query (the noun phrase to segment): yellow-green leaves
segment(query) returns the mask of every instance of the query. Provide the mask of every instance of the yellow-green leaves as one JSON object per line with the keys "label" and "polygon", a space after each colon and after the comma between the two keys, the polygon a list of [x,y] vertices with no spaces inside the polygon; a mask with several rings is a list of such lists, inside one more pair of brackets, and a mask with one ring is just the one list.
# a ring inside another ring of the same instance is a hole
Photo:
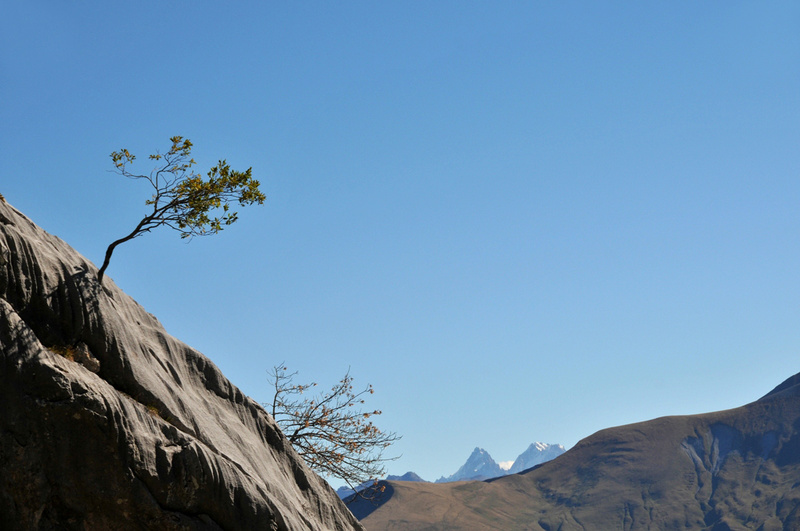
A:
{"label": "yellow-green leaves", "polygon": [[125,165],[131,163],[135,160],[135,156],[131,154],[128,150],[123,148],[119,151],[115,151],[111,153],[111,157],[115,167],[124,172]]}
{"label": "yellow-green leaves", "polygon": [[[244,172],[233,171],[225,160],[220,160],[217,166],[212,167],[207,175],[207,179],[202,179],[199,175],[188,178],[177,184],[175,188],[175,200],[182,210],[179,221],[180,229],[184,231],[182,237],[212,234],[219,232],[223,227],[231,224],[238,220],[238,212],[230,211],[230,203],[235,201],[244,206],[256,203],[262,205],[266,197],[259,189],[260,183],[252,177],[252,167]],[[210,217],[209,212],[222,208],[222,217]]]}
{"label": "yellow-green leaves", "polygon": [[[252,167],[241,173],[230,168],[226,161],[222,160],[208,172],[206,179],[190,170],[196,163],[190,156],[193,145],[191,141],[180,136],[170,137],[171,146],[167,152],[151,154],[148,159],[160,163],[147,174],[136,174],[129,171],[128,167],[136,158],[125,148],[110,153],[116,173],[132,179],[145,179],[154,187],[154,195],[144,203],[153,210],[144,217],[130,234],[114,242],[108,247],[105,260],[98,275],[101,282],[114,248],[118,245],[160,226],[165,225],[179,232],[182,238],[215,234],[238,220],[238,212],[230,211],[230,204],[235,201],[241,206],[263,203],[266,197],[259,189],[260,183],[252,177]],[[214,216],[220,210],[219,217]]]}

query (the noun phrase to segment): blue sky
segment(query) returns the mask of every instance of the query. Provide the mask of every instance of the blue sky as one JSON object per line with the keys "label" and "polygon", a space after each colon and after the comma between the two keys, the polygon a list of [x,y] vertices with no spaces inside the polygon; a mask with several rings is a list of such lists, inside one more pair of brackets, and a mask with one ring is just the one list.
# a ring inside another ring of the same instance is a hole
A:
{"label": "blue sky", "polygon": [[128,233],[144,213],[147,186],[110,173],[109,152],[126,146],[143,160],[177,134],[190,138],[201,170],[225,157],[234,169],[252,168],[268,198],[264,206],[241,210],[241,221],[217,236],[183,243],[174,232],[153,233],[117,248],[107,274],[178,337],[207,354],[243,392],[262,402],[270,399],[265,371],[283,360],[304,378],[329,387],[350,367],[358,385],[374,384],[373,406],[385,411],[377,424],[403,435],[388,473],[417,472],[428,480],[454,473],[476,445],[486,448],[497,460],[512,460],[534,440],[571,445],[598,429],[662,416],[726,409],[754,400],[799,370],[800,266],[800,5],[793,2],[290,2],[137,2],[136,6],[32,1],[6,5],[0,27],[0,190],[11,204],[99,264],[108,243]]}

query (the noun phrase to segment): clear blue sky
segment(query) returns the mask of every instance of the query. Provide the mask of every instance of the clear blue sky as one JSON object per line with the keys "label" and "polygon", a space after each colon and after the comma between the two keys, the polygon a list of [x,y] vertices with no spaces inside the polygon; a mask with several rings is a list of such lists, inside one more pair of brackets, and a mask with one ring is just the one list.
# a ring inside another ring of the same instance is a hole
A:
{"label": "clear blue sky", "polygon": [[385,411],[378,424],[403,435],[388,473],[417,472],[428,480],[453,473],[477,445],[499,460],[511,460],[535,440],[571,445],[599,429],[665,415],[697,413],[734,407],[758,398],[800,368],[800,5],[796,2],[186,2],[29,2],[7,2],[0,22],[0,190],[15,207],[99,264],[108,243],[128,233],[145,212],[147,185],[111,174],[110,152],[125,146],[140,156],[166,149],[172,134],[191,138],[201,170],[225,157],[236,170],[251,166],[269,199],[264,206],[241,210],[241,221],[217,236],[184,243],[173,232],[152,233],[118,248],[107,274],[179,338],[207,354],[243,392],[262,402],[270,398],[265,371],[283,360],[305,378],[329,387],[350,367],[358,385],[374,384],[373,406]]}

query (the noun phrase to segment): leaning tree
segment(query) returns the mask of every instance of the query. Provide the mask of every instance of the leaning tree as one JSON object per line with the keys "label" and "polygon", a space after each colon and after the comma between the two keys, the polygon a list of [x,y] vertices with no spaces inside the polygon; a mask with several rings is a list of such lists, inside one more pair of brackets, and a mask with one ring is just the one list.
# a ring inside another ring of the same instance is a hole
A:
{"label": "leaning tree", "polygon": [[234,200],[243,206],[255,203],[263,204],[265,196],[259,189],[260,182],[252,178],[252,167],[243,172],[232,170],[225,160],[220,160],[216,166],[212,167],[205,178],[191,170],[196,163],[191,157],[192,142],[180,136],[170,138],[172,145],[165,154],[157,153],[150,155],[149,159],[156,162],[156,166],[147,174],[136,174],[128,169],[136,157],[126,149],[112,152],[111,157],[115,167],[114,172],[131,179],[146,180],[152,185],[154,192],[151,198],[145,201],[150,210],[129,234],[111,243],[106,250],[104,261],[98,273],[98,279],[101,284],[115,247],[161,226],[165,226],[180,232],[181,239],[214,234],[238,220],[238,213],[229,209]]}

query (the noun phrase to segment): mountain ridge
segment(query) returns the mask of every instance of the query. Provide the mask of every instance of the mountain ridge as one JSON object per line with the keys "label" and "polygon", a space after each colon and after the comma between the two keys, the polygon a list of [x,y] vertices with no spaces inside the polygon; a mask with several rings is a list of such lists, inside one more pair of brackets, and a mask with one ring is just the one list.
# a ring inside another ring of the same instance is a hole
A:
{"label": "mountain ridge", "polygon": [[503,469],[484,448],[476,447],[461,467],[453,474],[449,476],[443,476],[436,480],[435,483],[474,480],[487,480],[519,472],[555,458],[565,452],[565,448],[559,444],[542,443],[537,441],[530,444],[526,450],[518,456],[508,469]]}
{"label": "mountain ridge", "polygon": [[368,529],[476,530],[481,529],[577,530],[582,529],[688,529],[720,531],[746,529],[800,529],[800,465],[800,373],[789,377],[760,399],[737,408],[697,415],[669,416],[623,426],[607,428],[585,438],[561,456],[523,472],[483,482],[428,484],[385,482],[387,494],[378,507],[369,508],[356,503],[350,508]]}
{"label": "mountain ridge", "polygon": [[453,475],[446,477],[442,476],[434,482],[441,483],[468,480],[482,480],[500,476],[506,473],[483,448],[476,447],[465,462]]}
{"label": "mountain ridge", "polygon": [[[508,470],[503,469],[484,448],[476,447],[462,466],[453,475],[441,477],[433,483],[441,483],[472,480],[488,480],[524,470],[553,459],[565,451],[564,447],[559,444],[542,443],[538,441],[530,444],[524,452],[520,454]],[[388,475],[384,481],[399,481],[428,482],[414,472],[410,471],[401,476]],[[340,498],[347,499],[356,492],[348,486],[340,486],[336,492]],[[373,485],[373,481],[367,481],[356,487],[358,491]]]}

